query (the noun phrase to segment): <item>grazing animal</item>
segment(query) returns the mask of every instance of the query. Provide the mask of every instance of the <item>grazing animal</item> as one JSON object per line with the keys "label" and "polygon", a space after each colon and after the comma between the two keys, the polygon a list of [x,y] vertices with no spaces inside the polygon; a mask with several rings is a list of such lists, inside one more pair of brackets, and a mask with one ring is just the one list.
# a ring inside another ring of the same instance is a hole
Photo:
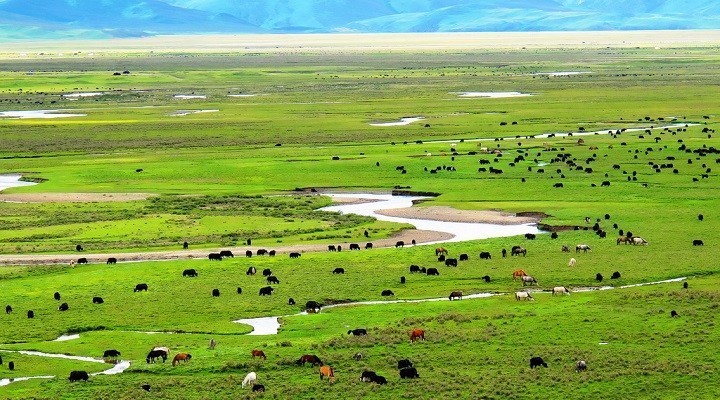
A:
{"label": "grazing animal", "polygon": [[256,255],[259,256],[267,255],[268,253],[269,252],[265,249],[259,249],[256,251]]}
{"label": "grazing animal", "polygon": [[683,285],[683,289],[688,289],[688,282],[684,282]]}
{"label": "grazing animal", "polygon": [[579,244],[577,245],[576,246],[576,253],[580,252],[581,250],[585,252],[591,251],[591,247],[586,244]]}
{"label": "grazing animal", "polygon": [[447,256],[448,254],[448,252],[445,248],[441,247],[440,247],[435,249],[435,255],[438,256],[442,254]]}
{"label": "grazing animal", "polygon": [[522,276],[521,279],[522,285],[525,286],[526,284],[531,285],[533,284],[538,285],[538,283],[536,279],[534,277],[530,276]]}
{"label": "grazing animal", "polygon": [[148,392],[152,391],[151,390],[151,385],[147,384],[143,384],[139,387],[142,389]]}
{"label": "grazing animal", "polygon": [[459,259],[459,261],[468,261],[469,259],[469,258],[468,254],[462,253],[464,254],[460,254]]}
{"label": "grazing animal", "polygon": [[116,264],[117,262],[117,258],[113,257],[109,257],[111,258],[108,258],[106,264]]}
{"label": "grazing animal", "polygon": [[321,308],[322,307],[318,302],[314,301],[309,301],[307,302],[306,303],[305,308],[307,312],[318,312]]}
{"label": "grazing animal", "polygon": [[299,258],[301,255],[300,253],[296,252],[291,252],[290,254],[289,252],[289,257],[295,259],[295,258]]}
{"label": "grazing animal", "polygon": [[88,381],[89,377],[88,373],[85,371],[73,371],[70,373],[69,380],[71,382],[75,382],[81,380]]}
{"label": "grazing animal", "polygon": [[438,255],[437,261],[440,262],[444,262],[446,260],[446,256],[444,255],[440,255],[439,257]]}
{"label": "grazing animal", "polygon": [[445,265],[448,266],[457,267],[458,263],[458,260],[454,258],[449,258],[445,260]]}
{"label": "grazing animal", "polygon": [[404,247],[404,241],[397,241],[395,245],[396,248],[400,248]]}
{"label": "grazing animal", "polygon": [[412,367],[407,367],[409,368],[404,368],[399,370],[400,378],[403,379],[409,379],[420,378],[416,368]]}
{"label": "grazing animal", "polygon": [[197,271],[194,269],[187,269],[183,271],[182,276],[185,277],[197,277],[198,275]]}
{"label": "grazing animal", "polygon": [[387,384],[387,379],[384,377],[379,375],[375,375],[370,382],[375,383],[380,385]]}
{"label": "grazing animal", "polygon": [[220,292],[219,289],[215,288],[216,289],[213,289],[211,294],[212,294],[213,297],[218,297],[220,296]]}
{"label": "grazing animal", "polygon": [[87,264],[88,262],[87,258],[83,257],[77,260],[77,264]]}
{"label": "grazing animal", "polygon": [[551,235],[551,239],[557,239],[559,236],[557,232],[552,232]]}
{"label": "grazing animal", "polygon": [[251,275],[255,275],[257,272],[256,268],[254,266],[250,266],[246,272],[246,275],[251,276]]}
{"label": "grazing animal", "polygon": [[182,361],[186,362],[192,358],[191,354],[185,353],[179,353],[174,357],[172,362],[172,366],[176,366],[180,361]]}
{"label": "grazing animal", "polygon": [[611,277],[611,279],[617,279],[621,278],[621,274],[617,271],[613,272],[613,273]]}
{"label": "grazing animal", "polygon": [[253,254],[251,250],[246,250],[245,254],[247,258],[251,258]]}
{"label": "grazing animal", "polygon": [[599,273],[597,273],[596,276],[596,281],[601,282],[603,281],[603,275]]}
{"label": "grazing animal", "polygon": [[696,239],[695,240],[694,239],[692,243],[693,245],[694,246],[703,246],[704,244],[704,242],[702,240]]}
{"label": "grazing animal", "polygon": [[83,251],[84,251],[83,246],[79,244],[77,245],[76,246],[76,251],[80,252]]}
{"label": "grazing animal", "polygon": [[229,250],[221,250],[219,254],[220,254],[221,257],[225,257],[234,258],[234,254]]}
{"label": "grazing animal", "polygon": [[274,290],[275,289],[269,286],[268,286],[266,287],[260,288],[259,293],[260,296],[271,295]]}
{"label": "grazing animal", "polygon": [[66,311],[70,308],[69,307],[68,303],[63,303],[59,306],[58,310],[61,311]]}
{"label": "grazing animal", "polygon": [[530,360],[530,368],[532,368],[533,369],[537,367],[542,366],[547,368],[547,365],[541,357],[532,357]]}
{"label": "grazing animal", "polygon": [[381,292],[381,296],[394,296],[394,293],[390,290],[384,290]]}
{"label": "grazing animal", "polygon": [[351,243],[349,247],[350,250],[359,250],[361,249],[359,244],[353,243]]}
{"label": "grazing animal", "polygon": [[679,316],[675,310],[671,310],[671,314],[670,312],[671,317],[677,317]]}
{"label": "grazing animal", "polygon": [[527,292],[524,291],[520,292],[516,292],[515,295],[516,301],[525,300],[534,300],[534,298]]}
{"label": "grazing animal", "polygon": [[264,359],[265,361],[267,357],[266,357],[265,353],[261,350],[260,350],[255,349],[251,351],[251,354],[252,358],[258,357]]}
{"label": "grazing animal", "polygon": [[334,381],[335,379],[334,372],[333,368],[327,365],[324,365],[319,368],[320,375],[320,379],[322,382],[323,378],[323,377],[327,377],[329,382],[330,381]]}
{"label": "grazing animal", "polygon": [[452,291],[449,296],[449,300],[452,301],[453,299],[458,300],[462,300],[463,293],[461,292],[463,291]]}
{"label": "grazing animal", "polygon": [[237,294],[242,294],[242,290],[243,291],[241,287],[237,287]]}
{"label": "grazing animal", "polygon": [[296,303],[294,299],[293,298],[289,298],[288,303],[289,306],[294,306]]}
{"label": "grazing animal", "polygon": [[570,295],[570,291],[565,287],[564,286],[562,287],[555,287],[552,289],[552,293],[553,297],[555,294],[561,294]]}
{"label": "grazing animal", "polygon": [[257,378],[257,374],[254,372],[249,372],[245,377],[242,382],[241,387],[244,388],[248,385],[250,384],[254,384],[255,381],[256,383]]}
{"label": "grazing animal", "polygon": [[523,277],[528,275],[527,274],[524,270],[520,269],[519,270],[515,270],[512,275],[513,279],[514,280],[519,277]]}
{"label": "grazing animal", "polygon": [[61,297],[59,292],[55,292],[54,295],[54,299],[59,301]]}
{"label": "grazing animal", "polygon": [[569,247],[565,245],[563,245],[561,249],[562,252],[566,252],[566,253],[570,252]]}
{"label": "grazing animal", "polygon": [[424,341],[425,339],[425,334],[424,330],[420,329],[413,329],[410,334],[410,339],[411,343],[421,339]]}
{"label": "grazing animal", "polygon": [[166,361],[168,354],[168,352],[164,350],[160,350],[152,349],[148,354],[146,358],[146,362],[149,363],[155,363],[155,359],[158,358],[162,358],[164,364],[165,360]]}
{"label": "grazing animal", "polygon": [[704,218],[703,214],[699,214],[698,216],[698,220],[701,221],[705,220],[704,219]]}
{"label": "grazing animal", "polygon": [[297,360],[295,364],[298,365],[303,365],[307,363],[309,363],[314,366],[322,366],[323,362],[315,355],[310,355],[306,354],[306,355],[301,356],[299,360]]}
{"label": "grazing animal", "polygon": [[507,250],[503,248],[501,251],[503,259],[504,258],[507,256]]}
{"label": "grazing animal", "polygon": [[485,281],[487,283],[489,283],[491,280],[490,276],[486,275],[481,278],[481,279]]}
{"label": "grazing animal", "polygon": [[367,335],[367,333],[366,329],[362,328],[356,328],[358,329],[350,330],[349,329],[348,334],[352,334],[354,336],[362,336]]}
{"label": "grazing animal", "polygon": [[11,371],[13,371],[15,367],[15,365],[13,361],[10,361],[8,364],[8,369]]}
{"label": "grazing animal", "polygon": [[208,259],[211,261],[222,261],[223,256],[219,253],[209,253],[208,255]]}
{"label": "grazing animal", "polygon": [[280,284],[280,283],[279,279],[275,276],[268,276],[266,280],[268,284]]}
{"label": "grazing animal", "polygon": [[338,267],[331,272],[334,274],[344,274],[345,272],[344,268]]}
{"label": "grazing animal", "polygon": [[358,352],[353,355],[353,359],[356,361],[359,361],[363,359],[363,354],[360,352]]}
{"label": "grazing animal", "polygon": [[580,360],[576,362],[576,372],[579,372],[586,371],[587,367],[587,365],[585,361],[584,360]]}
{"label": "grazing animal", "polygon": [[577,262],[578,261],[574,258],[571,258],[569,261],[568,266],[573,267],[575,267]]}
{"label": "grazing animal", "polygon": [[5,312],[6,310],[6,314],[8,314],[12,313],[13,310],[11,305],[6,305]]}
{"label": "grazing animal", "polygon": [[103,358],[115,358],[121,355],[122,354],[118,351],[114,349],[108,349],[110,350],[105,350],[103,354]]}
{"label": "grazing animal", "polygon": [[187,249],[189,248],[189,244],[186,240],[183,244],[183,249]]}
{"label": "grazing animal", "polygon": [[491,255],[490,252],[482,251],[484,252],[480,252],[479,257],[481,259],[491,259]]}
{"label": "grazing animal", "polygon": [[535,234],[527,233],[524,235],[526,239],[530,240],[534,240],[536,239],[536,235]]}
{"label": "grazing animal", "polygon": [[438,276],[440,275],[438,270],[436,269],[438,268],[428,268],[426,272],[427,275],[432,276]]}
{"label": "grazing animal", "polygon": [[635,245],[648,245],[648,242],[644,239],[640,237],[633,237],[632,240],[632,244]]}
{"label": "grazing animal", "polygon": [[400,277],[400,282],[401,284],[405,284],[406,282],[406,278],[403,276]]}
{"label": "grazing animal", "polygon": [[268,256],[273,257],[276,255],[276,250],[271,250],[268,252]]}
{"label": "grazing animal", "polygon": [[420,267],[416,265],[411,265],[410,268],[410,273],[420,272]]}
{"label": "grazing animal", "polygon": [[361,375],[360,381],[363,382],[371,382],[374,377],[375,379],[376,374],[374,371],[370,371],[366,370],[362,372]]}
{"label": "grazing animal", "polygon": [[398,361],[398,367],[397,365],[398,370],[405,368],[408,368],[413,367],[413,363],[409,360],[407,359],[403,359]]}
{"label": "grazing animal", "polygon": [[214,350],[217,344],[217,343],[214,338],[210,340],[209,344],[209,348],[210,350]]}
{"label": "grazing animal", "polygon": [[29,310],[27,313],[27,318],[30,319],[34,318],[34,312],[33,310]]}
{"label": "grazing animal", "polygon": [[252,388],[252,392],[259,392],[263,393],[265,392],[265,388],[264,385],[260,384],[253,384]]}
{"label": "grazing animal", "polygon": [[263,276],[267,277],[272,275],[272,271],[271,270],[266,268],[265,270],[264,268],[262,275],[263,273]]}
{"label": "grazing animal", "polygon": [[616,240],[616,244],[618,245],[621,243],[627,244],[631,242],[631,239],[626,236],[619,236]]}
{"label": "grazing animal", "polygon": [[513,247],[511,250],[511,256],[519,255],[521,254],[524,256],[526,256],[527,250],[519,246],[513,246]]}

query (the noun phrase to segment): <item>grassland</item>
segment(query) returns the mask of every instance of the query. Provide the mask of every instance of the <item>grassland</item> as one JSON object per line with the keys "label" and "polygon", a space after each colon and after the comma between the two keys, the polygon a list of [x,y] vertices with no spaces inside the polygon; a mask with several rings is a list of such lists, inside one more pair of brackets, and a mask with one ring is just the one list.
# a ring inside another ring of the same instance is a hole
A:
{"label": "grassland", "polygon": [[[77,242],[94,252],[174,249],[186,239],[199,249],[236,246],[250,236],[260,245],[363,241],[366,228],[374,238],[389,237],[403,226],[313,211],[330,201],[295,188],[359,191],[389,190],[396,186],[441,194],[426,204],[468,209],[544,212],[547,225],[588,227],[583,218],[597,219],[609,237],[601,240],[590,230],[561,230],[557,239],[502,238],[446,245],[452,255],[468,253],[471,259],[456,268],[441,267],[439,278],[408,273],[408,265],[439,266],[429,246],[339,253],[306,253],[299,259],[259,257],[221,261],[193,260],[78,266],[10,266],[0,269],[0,304],[11,304],[16,312],[0,317],[0,347],[99,357],[106,348],[117,348],[133,366],[121,375],[92,377],[89,383],[70,384],[64,379],[70,369],[97,371],[103,366],[2,353],[4,361],[16,360],[14,373],[0,365],[0,378],[49,374],[60,378],[14,383],[2,389],[11,398],[298,398],[637,398],[714,398],[717,391],[717,295],[718,192],[716,155],[691,151],[720,145],[712,130],[717,128],[716,78],[720,60],[712,48],[646,48],[353,52],[233,54],[225,53],[9,58],[0,61],[0,106],[2,110],[71,109],[88,115],[80,118],[37,120],[0,120],[0,172],[20,172],[43,183],[9,191],[15,193],[156,193],[146,200],[99,203],[0,203],[0,251],[5,254],[71,252]],[[307,299],[327,303],[378,300],[383,289],[392,289],[398,299],[439,298],[455,290],[504,294],[479,300],[338,307],[315,315],[287,316],[278,336],[247,336],[250,327],[230,322],[240,318],[296,314]],[[543,289],[564,285],[572,289],[597,285],[594,274],[621,271],[622,279],[602,283],[614,286],[688,277],[689,290],[677,283],[555,296],[537,293],[535,302],[519,303],[508,294],[521,288],[509,275],[520,267],[537,277]],[[145,354],[155,344],[194,354],[188,365],[145,364]],[[315,369],[294,366],[294,359],[313,352],[336,369],[336,383],[319,382]],[[248,265],[271,269],[281,281],[272,297],[258,297],[264,278],[244,275]],[[459,91],[521,91],[535,96],[498,99],[461,99]],[[638,128],[654,130],[582,137],[531,138],[546,133],[577,132],[580,127],[590,132]],[[401,382],[394,365],[401,357],[413,359],[422,379]],[[245,373],[255,370],[268,392],[255,396],[239,388]],[[649,240],[649,246],[615,245],[619,228]],[[376,386],[357,381],[365,367],[389,378],[388,386]],[[372,127],[368,123],[394,121],[409,115],[426,119],[406,126]],[[500,248],[526,246],[529,256],[500,258]],[[407,332],[423,326],[429,340],[409,345]],[[568,255],[560,247],[587,242],[594,251]],[[550,368],[529,371],[528,358],[541,354]],[[106,95],[69,100],[60,94],[98,91]],[[499,176],[478,171],[480,159],[505,172]],[[51,294],[58,290],[71,309],[61,314]],[[80,332],[80,339],[63,342],[50,341],[67,332]],[[568,152],[583,171],[555,160]],[[220,110],[212,113],[170,116],[176,110]],[[354,339],[346,331],[367,326],[369,336]],[[250,349],[263,348],[269,360],[251,360]],[[588,373],[574,373],[575,360],[588,360]],[[566,76],[536,75],[560,71],[592,72]],[[208,98],[180,100],[173,95],[194,93]],[[196,268],[198,278],[181,278],[185,268]],[[148,282],[149,292],[133,293],[133,286]],[[492,261],[479,260],[479,251],[491,251]],[[457,171],[425,172],[446,164]],[[154,387],[150,395],[138,388],[145,381]],[[344,276],[330,274],[339,265],[348,270]],[[106,304],[92,305],[92,296],[103,296]],[[220,342],[216,350],[206,348],[211,337]],[[656,172],[649,163],[674,165]],[[570,255],[578,259],[577,267],[567,267]],[[692,239],[702,239],[706,246],[692,247]],[[358,362],[351,358],[359,350],[366,358]],[[484,150],[501,149],[502,157]],[[24,318],[31,308],[38,317]],[[286,305],[291,296],[299,306]]]}

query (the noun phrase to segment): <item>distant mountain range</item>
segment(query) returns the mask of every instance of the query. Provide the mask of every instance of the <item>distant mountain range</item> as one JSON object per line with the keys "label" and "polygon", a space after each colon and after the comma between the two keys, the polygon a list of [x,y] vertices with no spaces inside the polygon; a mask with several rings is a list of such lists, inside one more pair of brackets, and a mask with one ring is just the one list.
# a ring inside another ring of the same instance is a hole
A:
{"label": "distant mountain range", "polygon": [[86,39],[177,34],[220,33],[317,33],[340,32],[473,32],[496,31],[556,31],[720,29],[720,1],[715,0],[338,0],[0,0],[0,41],[66,38]]}

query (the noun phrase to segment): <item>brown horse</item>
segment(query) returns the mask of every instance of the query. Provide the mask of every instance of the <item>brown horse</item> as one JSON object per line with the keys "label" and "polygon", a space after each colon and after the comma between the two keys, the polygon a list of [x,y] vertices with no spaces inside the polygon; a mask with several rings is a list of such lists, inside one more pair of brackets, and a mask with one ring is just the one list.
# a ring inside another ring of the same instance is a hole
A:
{"label": "brown horse", "polygon": [[421,340],[419,339],[425,340],[425,334],[424,330],[420,329],[415,329],[411,331],[410,338],[412,344],[415,340]]}
{"label": "brown horse", "polygon": [[519,277],[526,276],[527,276],[527,274],[524,270],[521,269],[514,271],[512,275],[514,281],[515,280]]}
{"label": "brown horse", "polygon": [[265,360],[266,360],[266,356],[264,352],[261,350],[252,350],[251,352],[252,358],[259,357],[264,359]]}
{"label": "brown horse", "polygon": [[306,363],[310,363],[314,366],[322,366],[323,362],[315,355],[309,355],[307,354],[302,356],[294,363],[297,365],[303,365]]}
{"label": "brown horse", "polygon": [[192,356],[190,354],[186,353],[178,353],[174,358],[172,362],[172,365],[175,366],[181,361],[185,361],[186,362],[191,359]]}
{"label": "brown horse", "polygon": [[618,245],[621,243],[627,244],[631,242],[631,239],[625,236],[621,236],[617,238],[616,243]]}
{"label": "brown horse", "polygon": [[435,251],[436,256],[441,255],[439,254],[448,255],[448,251],[444,248],[442,247],[438,247],[440,248],[436,248]]}
{"label": "brown horse", "polygon": [[319,370],[320,374],[320,380],[322,381],[324,376],[328,376],[328,381],[334,381],[335,379],[334,372],[333,368],[327,365],[323,365],[325,366],[321,366]]}

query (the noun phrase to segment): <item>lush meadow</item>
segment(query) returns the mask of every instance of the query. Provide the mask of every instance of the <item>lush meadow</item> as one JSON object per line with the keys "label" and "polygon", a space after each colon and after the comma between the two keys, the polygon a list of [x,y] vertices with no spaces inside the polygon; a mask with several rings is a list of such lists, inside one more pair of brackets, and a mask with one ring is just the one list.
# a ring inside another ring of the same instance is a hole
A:
{"label": "lush meadow", "polygon": [[[461,209],[545,213],[542,223],[561,228],[555,240],[545,233],[533,241],[518,237],[446,244],[452,256],[467,252],[471,259],[452,269],[436,261],[432,246],[364,250],[357,252],[306,252],[298,259],[279,256],[226,259],[220,262],[197,259],[69,266],[5,266],[0,269],[0,304],[10,304],[15,311],[0,318],[0,348],[100,357],[105,349],[116,348],[133,364],[126,372],[71,385],[65,377],[73,369],[100,371],[103,365],[1,352],[0,378],[47,375],[59,377],[14,383],[0,389],[7,398],[71,398],[389,398],[713,398],[718,391],[717,266],[718,155],[697,150],[718,148],[716,78],[720,62],[713,49],[552,49],[417,53],[119,54],[108,57],[38,57],[0,60],[0,110],[70,110],[86,117],[47,119],[0,119],[0,171],[18,173],[42,183],[6,191],[8,196],[41,193],[146,193],[144,201],[0,203],[0,254],[71,253],[78,242],[94,253],[178,249],[184,240],[196,248],[242,247],[246,238],[267,249],[286,245],[370,241],[391,236],[405,227],[362,217],[314,211],[331,201],[308,190],[388,191],[397,186],[440,195],[417,206],[446,205]],[[559,296],[537,292],[534,302],[516,302],[512,294],[522,287],[510,274],[520,268],[538,278],[540,289],[626,285],[687,277],[688,290],[679,282]],[[484,299],[338,307],[310,315],[296,315],[308,299],[327,304],[385,299],[379,293],[390,288],[398,299],[446,298],[451,291],[500,294]],[[249,327],[230,321],[260,316],[285,316],[278,336],[248,336]],[[157,344],[194,355],[187,365],[145,364],[146,353]],[[317,368],[294,366],[301,354],[316,354],[337,371],[335,383],[319,382]],[[270,270],[281,280],[272,296],[257,296],[266,279],[244,274],[249,265]],[[395,364],[401,358],[411,358],[422,378],[400,381]],[[256,371],[267,393],[255,396],[239,385],[248,371]],[[533,96],[504,98],[461,98],[460,92],[516,92]],[[649,240],[649,246],[616,245],[620,229]],[[385,387],[358,381],[364,368],[389,378]],[[410,264],[440,268],[440,277],[409,273]],[[599,135],[540,138],[533,135],[599,130]],[[500,257],[501,248],[527,247],[527,257]],[[407,332],[422,326],[428,340],[410,345]],[[370,126],[414,116],[425,118],[405,126]],[[549,365],[548,369],[529,370],[528,359],[540,355]],[[367,327],[366,337],[349,337],[348,329]],[[268,360],[250,359],[251,349],[264,349]],[[65,333],[80,333],[79,340],[51,341]],[[589,371],[576,374],[573,364],[584,358]],[[590,228],[597,221],[608,237],[601,239]],[[78,92],[104,92],[102,96],[66,97]],[[578,243],[590,244],[592,252],[574,253]],[[198,270],[197,278],[181,277],[187,267]],[[149,284],[148,292],[132,292],[138,282]],[[478,171],[491,166],[503,170],[502,175]],[[479,260],[480,251],[491,251],[492,260]],[[581,169],[557,159],[563,153]],[[153,385],[151,394],[139,389],[142,382]],[[67,312],[56,311],[62,301],[71,305]],[[91,304],[92,296],[103,296],[104,304]],[[200,95],[206,98],[180,99],[175,95]],[[346,268],[344,276],[330,273],[336,267]],[[218,341],[217,349],[207,349],[211,337]],[[174,113],[213,110],[180,116]],[[583,74],[547,75],[563,71]],[[623,277],[609,280],[615,270]]]}

